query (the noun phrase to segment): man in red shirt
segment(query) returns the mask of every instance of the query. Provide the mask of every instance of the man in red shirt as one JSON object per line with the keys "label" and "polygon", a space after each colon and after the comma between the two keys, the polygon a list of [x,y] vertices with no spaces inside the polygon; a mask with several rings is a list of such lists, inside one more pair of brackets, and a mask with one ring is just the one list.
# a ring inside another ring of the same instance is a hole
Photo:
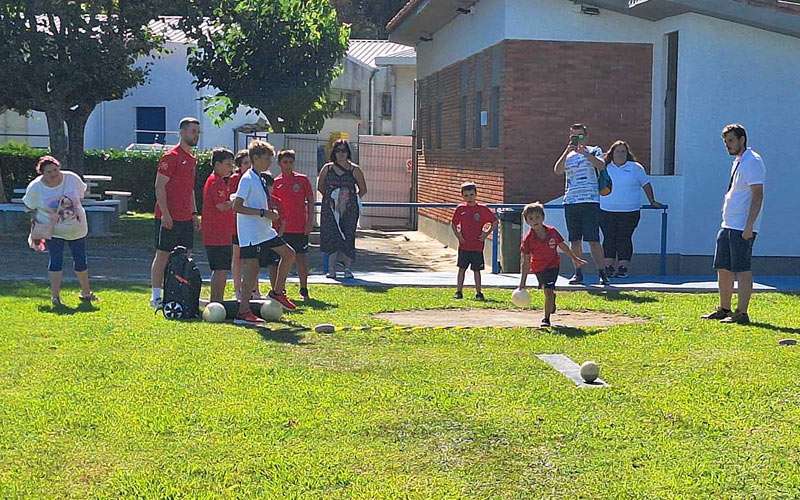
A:
{"label": "man in red shirt", "polygon": [[159,161],[155,184],[156,205],[155,210],[155,234],[156,252],[151,268],[151,283],[152,289],[151,306],[156,308],[160,307],[164,274],[170,252],[177,246],[183,246],[190,250],[193,245],[193,231],[199,224],[194,191],[197,159],[192,155],[192,148],[197,145],[200,133],[199,120],[188,116],[180,121],[180,143],[165,153]]}
{"label": "man in red shirt", "polygon": [[477,192],[477,185],[471,182],[466,182],[461,185],[461,192],[464,202],[457,207],[451,221],[451,227],[459,241],[457,290],[453,298],[459,299],[463,298],[463,285],[466,271],[470,266],[473,270],[477,300],[486,300],[481,291],[481,276],[480,271],[484,269],[484,259],[483,255],[484,243],[489,234],[496,228],[498,222],[494,212],[485,205],[476,202]]}
{"label": "man in red shirt", "polygon": [[309,236],[313,225],[315,205],[315,193],[307,176],[293,171],[296,155],[294,150],[282,150],[278,155],[278,161],[281,173],[275,180],[274,186],[275,196],[281,200],[281,219],[285,224],[282,238],[296,251],[296,260],[300,284],[300,294],[303,300],[309,300],[308,285],[308,265],[307,254],[309,246]]}
{"label": "man in red shirt", "polygon": [[227,273],[231,270],[232,252],[232,240],[235,233],[235,219],[230,196],[233,192],[231,176],[233,170],[234,156],[230,150],[223,148],[215,148],[212,152],[212,160],[213,171],[206,180],[203,190],[202,235],[212,273],[211,280],[211,302],[221,302],[224,298],[224,291],[227,280]]}
{"label": "man in red shirt", "polygon": [[557,250],[560,249],[572,258],[576,270],[586,263],[564,242],[563,238],[555,228],[544,224],[545,216],[544,207],[540,202],[525,205],[522,216],[531,228],[524,238],[520,247],[521,255],[521,277],[519,289],[525,290],[529,271],[536,275],[539,288],[543,289],[545,297],[544,316],[540,326],[550,327],[550,315],[556,311],[555,285],[559,274],[560,257]]}

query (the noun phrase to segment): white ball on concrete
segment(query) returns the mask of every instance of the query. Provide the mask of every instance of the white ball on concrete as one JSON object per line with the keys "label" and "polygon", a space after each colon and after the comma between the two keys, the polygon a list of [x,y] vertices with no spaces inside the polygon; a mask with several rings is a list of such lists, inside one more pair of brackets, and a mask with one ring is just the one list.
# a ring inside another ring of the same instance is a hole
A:
{"label": "white ball on concrete", "polygon": [[580,375],[583,380],[588,383],[592,383],[599,377],[600,369],[596,363],[592,361],[586,361],[581,365],[580,370]]}
{"label": "white ball on concrete", "polygon": [[511,300],[514,305],[518,307],[526,307],[530,305],[531,301],[531,297],[528,291],[523,289],[518,288],[513,291],[511,296]]}
{"label": "white ball on concrete", "polygon": [[283,313],[283,309],[282,305],[278,302],[271,299],[266,299],[263,303],[260,309],[261,316],[264,320],[271,321],[277,321],[281,319]]}
{"label": "white ball on concrete", "polygon": [[226,318],[226,312],[225,307],[221,304],[217,302],[211,302],[205,306],[202,316],[203,316],[203,320],[208,322],[217,323],[224,321]]}

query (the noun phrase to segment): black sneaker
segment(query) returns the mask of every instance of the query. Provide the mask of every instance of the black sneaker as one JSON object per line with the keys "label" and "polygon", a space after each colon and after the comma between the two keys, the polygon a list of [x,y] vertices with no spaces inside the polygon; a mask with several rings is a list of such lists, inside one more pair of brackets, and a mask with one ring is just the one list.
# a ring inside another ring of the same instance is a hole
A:
{"label": "black sneaker", "polygon": [[737,310],[737,311],[733,313],[729,316],[719,321],[722,323],[735,324],[749,324],[750,322],[749,315],[745,312],[741,312]]}
{"label": "black sneaker", "polygon": [[551,325],[550,319],[549,317],[546,317],[542,318],[540,325],[542,327],[550,327]]}
{"label": "black sneaker", "polygon": [[302,299],[305,301],[309,300],[309,293],[307,288],[300,288],[299,293]]}
{"label": "black sneaker", "polygon": [[475,299],[479,301],[485,301],[485,297],[482,292],[478,292],[475,296]]}
{"label": "black sneaker", "polygon": [[720,307],[718,307],[714,312],[701,316],[701,319],[714,320],[722,320],[728,318],[732,314],[731,310]]}
{"label": "black sneaker", "polygon": [[609,276],[614,276],[618,278],[627,278],[628,276],[628,271],[626,267],[624,266],[619,266],[615,274],[609,272]]}
{"label": "black sneaker", "polygon": [[611,283],[610,282],[605,270],[599,270],[599,283],[603,285],[603,286],[607,286]]}
{"label": "black sneaker", "polygon": [[570,279],[568,283],[572,285],[579,284],[583,284],[584,278],[581,270],[579,268]]}
{"label": "black sneaker", "polygon": [[459,291],[458,291],[454,293],[453,298],[456,299],[463,299],[463,293]]}
{"label": "black sneaker", "polygon": [[605,267],[605,271],[608,277],[609,276],[610,277],[615,276],[615,270],[613,266],[614,265],[609,265]]}

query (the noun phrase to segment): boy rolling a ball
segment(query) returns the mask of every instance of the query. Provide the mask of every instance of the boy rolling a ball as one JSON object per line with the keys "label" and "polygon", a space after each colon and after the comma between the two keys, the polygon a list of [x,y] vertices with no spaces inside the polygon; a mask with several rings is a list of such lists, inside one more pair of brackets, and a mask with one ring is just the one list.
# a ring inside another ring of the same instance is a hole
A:
{"label": "boy rolling a ball", "polygon": [[555,287],[559,272],[560,259],[558,253],[558,249],[570,256],[577,269],[587,263],[573,252],[569,245],[564,242],[563,238],[555,228],[544,224],[545,216],[544,207],[540,202],[527,204],[523,210],[523,218],[531,228],[524,238],[520,248],[521,254],[521,275],[519,289],[525,291],[527,278],[530,271],[536,275],[539,287],[543,289],[545,299],[544,316],[541,322],[542,327],[550,327],[550,315],[556,311],[556,302]]}

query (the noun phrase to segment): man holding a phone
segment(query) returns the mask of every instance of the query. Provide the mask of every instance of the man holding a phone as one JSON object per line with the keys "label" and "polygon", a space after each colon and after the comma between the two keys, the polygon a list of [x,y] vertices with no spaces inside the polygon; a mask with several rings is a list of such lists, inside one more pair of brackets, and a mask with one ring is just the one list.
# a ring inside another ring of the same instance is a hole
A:
{"label": "man holding a phone", "polygon": [[[582,124],[575,124],[570,127],[569,143],[553,167],[556,175],[566,175],[564,202],[565,216],[571,248],[578,257],[582,257],[582,241],[589,243],[592,256],[598,270],[600,284],[608,285],[609,281],[604,269],[604,256],[599,236],[600,202],[598,186],[598,171],[605,169],[602,148],[587,145],[587,127]],[[582,284],[584,279],[581,269],[577,267],[569,284]]]}

